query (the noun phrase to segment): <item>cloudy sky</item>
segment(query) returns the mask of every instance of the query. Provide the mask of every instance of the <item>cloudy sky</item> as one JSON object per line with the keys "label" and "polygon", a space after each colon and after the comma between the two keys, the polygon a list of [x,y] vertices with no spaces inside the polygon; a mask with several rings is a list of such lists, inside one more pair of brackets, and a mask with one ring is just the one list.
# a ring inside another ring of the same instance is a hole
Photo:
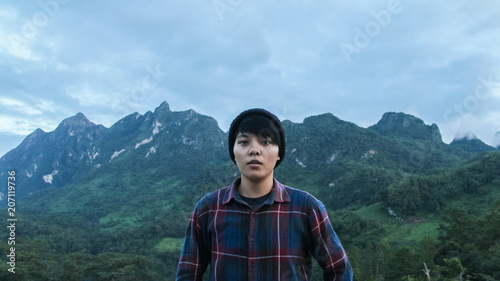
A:
{"label": "cloudy sky", "polygon": [[500,2],[491,0],[449,1],[386,0],[368,1],[293,0],[285,1],[268,0],[98,1],[58,0],[10,1],[0,0],[0,118],[1,156],[15,147],[38,127],[49,133],[64,119],[82,111],[92,122],[108,127],[130,113],[152,111],[166,100],[174,111],[194,110],[217,119],[221,128],[226,132],[232,119],[242,110],[252,107],[265,107],[282,119],[302,122],[305,117],[329,112],[344,120],[366,127],[374,124],[388,111],[404,112],[422,118],[426,124],[437,123],[446,143],[451,142],[455,135],[472,133],[490,145],[500,145],[500,94]]}

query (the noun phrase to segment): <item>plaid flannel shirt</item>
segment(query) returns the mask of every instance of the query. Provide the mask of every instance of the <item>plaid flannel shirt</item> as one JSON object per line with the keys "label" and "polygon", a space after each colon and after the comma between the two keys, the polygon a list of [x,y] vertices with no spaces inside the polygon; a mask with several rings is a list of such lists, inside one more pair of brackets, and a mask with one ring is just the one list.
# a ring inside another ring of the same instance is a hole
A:
{"label": "plaid flannel shirt", "polygon": [[345,252],[329,221],[326,209],[321,202],[306,192],[284,186],[274,178],[274,186],[268,199],[259,207],[253,210],[242,200],[237,191],[241,179],[238,179],[229,186],[208,194],[199,201],[189,221],[178,267],[176,280],[201,280],[208,265],[211,265],[210,280],[250,281],[311,280],[313,256],[316,259],[323,270],[324,280],[352,281],[352,269]]}

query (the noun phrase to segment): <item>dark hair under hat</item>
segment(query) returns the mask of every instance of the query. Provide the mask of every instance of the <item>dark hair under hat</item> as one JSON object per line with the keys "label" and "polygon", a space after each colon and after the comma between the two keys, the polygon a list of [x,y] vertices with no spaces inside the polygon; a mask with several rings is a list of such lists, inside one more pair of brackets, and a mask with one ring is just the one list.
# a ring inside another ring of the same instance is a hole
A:
{"label": "dark hair under hat", "polygon": [[[230,156],[233,162],[235,162],[235,156],[233,150],[237,134],[240,132],[254,133],[259,135],[263,135],[267,137],[271,137],[278,146],[280,159],[276,163],[275,168],[279,165],[284,158],[285,154],[285,134],[284,129],[279,119],[275,115],[264,109],[256,108],[242,111],[232,122],[228,134],[228,143]],[[258,121],[259,132],[245,131],[248,127],[254,127]],[[255,123],[253,124],[244,124],[246,123]]]}

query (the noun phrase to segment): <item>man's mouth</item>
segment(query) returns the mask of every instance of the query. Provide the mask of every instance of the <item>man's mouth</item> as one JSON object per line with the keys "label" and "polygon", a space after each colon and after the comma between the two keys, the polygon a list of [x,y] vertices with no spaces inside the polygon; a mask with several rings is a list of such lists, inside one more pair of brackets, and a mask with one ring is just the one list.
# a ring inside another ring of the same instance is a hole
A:
{"label": "man's mouth", "polygon": [[256,160],[252,160],[247,163],[250,165],[262,165],[262,163],[260,161]]}

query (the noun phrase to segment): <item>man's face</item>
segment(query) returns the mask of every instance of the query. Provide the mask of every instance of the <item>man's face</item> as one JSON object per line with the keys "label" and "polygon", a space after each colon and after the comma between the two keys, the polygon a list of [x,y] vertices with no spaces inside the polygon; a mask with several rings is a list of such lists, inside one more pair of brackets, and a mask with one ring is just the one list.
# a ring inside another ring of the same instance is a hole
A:
{"label": "man's face", "polygon": [[277,161],[280,159],[279,154],[279,146],[273,142],[271,138],[266,138],[250,133],[239,133],[236,137],[235,144],[233,150],[235,157],[235,161],[242,176],[252,181],[260,181],[265,179],[270,176],[273,177],[273,171]]}

